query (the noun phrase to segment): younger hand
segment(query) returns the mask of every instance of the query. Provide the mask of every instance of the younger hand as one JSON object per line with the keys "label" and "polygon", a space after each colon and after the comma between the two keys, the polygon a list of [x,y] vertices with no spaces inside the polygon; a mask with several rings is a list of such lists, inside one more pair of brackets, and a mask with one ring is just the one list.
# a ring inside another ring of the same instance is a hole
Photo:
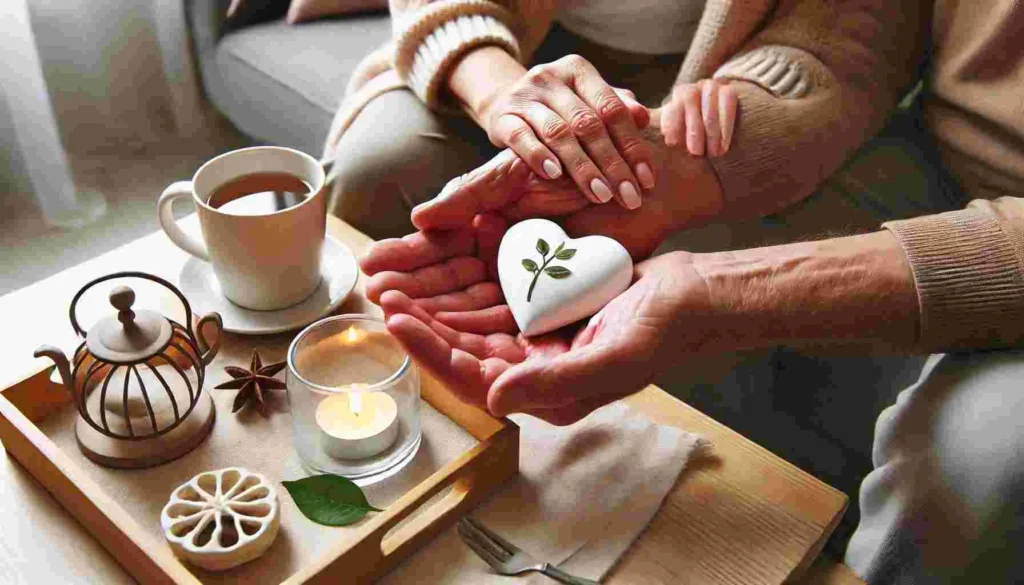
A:
{"label": "younger hand", "polygon": [[673,90],[671,97],[663,106],[661,112],[661,127],[667,146],[674,147],[684,145],[692,156],[721,156],[728,152],[734,131],[737,112],[737,98],[735,90],[725,82],[708,79],[693,83],[679,84]]}
{"label": "younger hand", "polygon": [[476,115],[493,143],[498,146],[511,148],[540,177],[555,179],[566,173],[592,203],[604,203],[616,198],[621,205],[629,209],[639,208],[641,189],[651,189],[655,183],[650,153],[639,131],[649,123],[649,111],[636,101],[631,92],[614,88],[606,83],[594,66],[580,56],[570,55],[554,62],[534,67],[516,81],[498,91],[478,109]]}

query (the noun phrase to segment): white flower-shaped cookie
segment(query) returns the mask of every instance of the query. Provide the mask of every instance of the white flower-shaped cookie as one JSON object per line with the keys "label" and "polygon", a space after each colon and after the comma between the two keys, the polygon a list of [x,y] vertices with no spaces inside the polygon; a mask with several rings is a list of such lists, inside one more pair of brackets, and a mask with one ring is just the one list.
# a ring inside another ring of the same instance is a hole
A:
{"label": "white flower-shaped cookie", "polygon": [[166,538],[177,556],[207,570],[217,571],[229,569],[254,559],[263,554],[276,538],[280,524],[280,510],[277,491],[274,485],[263,476],[241,468],[234,467],[200,473],[173,491],[161,514],[161,524]]}

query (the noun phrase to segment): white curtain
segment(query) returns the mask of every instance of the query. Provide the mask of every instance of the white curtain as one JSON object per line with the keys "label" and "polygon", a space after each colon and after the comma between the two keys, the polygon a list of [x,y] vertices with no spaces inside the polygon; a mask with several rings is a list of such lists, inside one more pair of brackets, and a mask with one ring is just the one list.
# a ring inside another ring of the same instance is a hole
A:
{"label": "white curtain", "polygon": [[34,194],[43,213],[49,222],[58,225],[74,225],[87,222],[102,211],[102,199],[83,202],[77,196],[62,144],[30,21],[26,0],[2,0],[0,4],[0,38],[5,39],[0,48],[0,79],[5,80],[0,86],[4,102],[5,126],[9,129],[3,136],[4,147],[11,151],[8,157],[14,164],[14,172],[20,174]]}

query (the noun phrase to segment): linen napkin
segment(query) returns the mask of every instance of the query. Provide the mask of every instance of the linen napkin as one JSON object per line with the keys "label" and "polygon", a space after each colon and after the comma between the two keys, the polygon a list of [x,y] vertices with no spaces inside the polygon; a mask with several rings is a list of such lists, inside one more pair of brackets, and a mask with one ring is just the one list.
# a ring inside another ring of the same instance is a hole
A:
{"label": "linen napkin", "polygon": [[[620,403],[612,403],[571,426],[557,427],[529,416],[515,415],[511,417],[520,427],[520,477],[471,513],[477,520],[540,560],[555,564],[575,575],[595,580],[602,579],[651,520],[695,449],[707,445],[701,437],[673,427],[652,423],[644,415]],[[497,575],[460,540],[454,526],[408,559],[380,582],[395,585],[410,583],[440,583],[509,584],[514,579]],[[525,583],[548,583],[547,576],[528,575],[518,578]]]}

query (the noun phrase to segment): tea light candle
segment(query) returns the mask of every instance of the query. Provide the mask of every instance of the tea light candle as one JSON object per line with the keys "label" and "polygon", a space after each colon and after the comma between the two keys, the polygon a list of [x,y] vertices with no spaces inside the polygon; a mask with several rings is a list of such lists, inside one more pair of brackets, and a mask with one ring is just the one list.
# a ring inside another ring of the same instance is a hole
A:
{"label": "tea light candle", "polygon": [[385,392],[360,392],[360,388],[366,388],[366,384],[353,384],[345,391],[330,396],[320,402],[316,408],[315,419],[319,429],[322,449],[331,457],[343,459],[362,459],[374,456],[388,449],[395,441],[398,429],[398,407],[394,399]]}

